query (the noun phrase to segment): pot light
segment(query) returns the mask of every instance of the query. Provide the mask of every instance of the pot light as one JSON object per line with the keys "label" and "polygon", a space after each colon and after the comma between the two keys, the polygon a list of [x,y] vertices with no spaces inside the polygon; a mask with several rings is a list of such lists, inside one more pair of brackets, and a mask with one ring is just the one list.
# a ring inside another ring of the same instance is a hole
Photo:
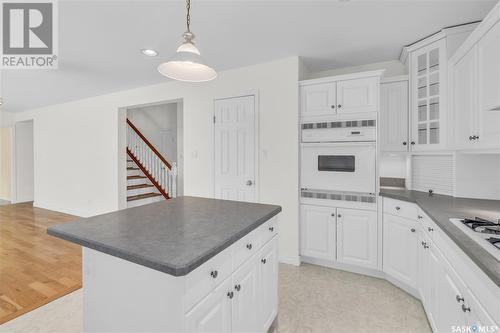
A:
{"label": "pot light", "polygon": [[150,49],[141,49],[141,53],[146,56],[150,57],[154,57],[158,55],[158,52],[156,50]]}
{"label": "pot light", "polygon": [[158,66],[158,71],[163,75],[170,78],[181,81],[194,82],[200,82],[209,81],[215,78],[217,75],[216,71],[206,64],[202,58],[198,49],[194,44],[193,40],[195,36],[190,30],[190,0],[187,0],[186,5],[187,11],[187,15],[186,19],[187,23],[187,31],[183,34],[184,42],[179,46],[175,55],[168,61],[163,63]]}

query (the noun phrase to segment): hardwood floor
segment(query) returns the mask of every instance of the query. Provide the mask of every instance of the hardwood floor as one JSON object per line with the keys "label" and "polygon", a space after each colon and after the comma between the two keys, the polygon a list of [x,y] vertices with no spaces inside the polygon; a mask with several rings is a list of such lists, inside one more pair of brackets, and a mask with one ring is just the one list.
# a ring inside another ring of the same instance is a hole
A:
{"label": "hardwood floor", "polygon": [[75,290],[81,288],[82,281],[81,266],[81,247],[77,245],[47,235],[46,230],[48,226],[74,220],[76,217],[56,212],[35,208],[29,203],[12,205],[0,206],[0,324],[10,320]]}

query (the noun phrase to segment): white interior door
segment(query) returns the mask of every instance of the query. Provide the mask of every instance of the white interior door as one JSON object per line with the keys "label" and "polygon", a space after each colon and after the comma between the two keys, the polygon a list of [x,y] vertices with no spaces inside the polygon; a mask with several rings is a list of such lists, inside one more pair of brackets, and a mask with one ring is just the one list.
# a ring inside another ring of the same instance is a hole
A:
{"label": "white interior door", "polygon": [[214,194],[215,198],[241,201],[255,201],[255,96],[244,96],[218,100],[215,101],[214,133],[215,141],[214,165],[215,169],[214,186],[215,190]]}

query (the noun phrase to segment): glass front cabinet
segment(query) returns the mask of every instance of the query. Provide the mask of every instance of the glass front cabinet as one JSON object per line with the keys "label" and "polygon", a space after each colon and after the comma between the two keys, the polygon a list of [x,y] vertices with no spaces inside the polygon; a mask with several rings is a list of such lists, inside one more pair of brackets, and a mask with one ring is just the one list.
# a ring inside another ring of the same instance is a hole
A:
{"label": "glass front cabinet", "polygon": [[431,150],[442,149],[445,144],[445,125],[444,123],[446,106],[446,74],[447,70],[446,43],[445,37],[410,53],[409,63],[410,77],[410,150]]}

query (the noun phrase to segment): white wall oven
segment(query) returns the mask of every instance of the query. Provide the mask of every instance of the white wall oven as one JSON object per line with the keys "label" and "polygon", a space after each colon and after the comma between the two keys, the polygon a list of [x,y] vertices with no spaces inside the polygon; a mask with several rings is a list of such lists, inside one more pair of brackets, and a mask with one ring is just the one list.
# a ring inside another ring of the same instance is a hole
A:
{"label": "white wall oven", "polygon": [[375,193],[376,183],[376,146],[374,142],[351,142],[349,143],[302,143],[301,164],[301,185],[302,189],[316,189],[336,191],[345,191],[371,193]]}

